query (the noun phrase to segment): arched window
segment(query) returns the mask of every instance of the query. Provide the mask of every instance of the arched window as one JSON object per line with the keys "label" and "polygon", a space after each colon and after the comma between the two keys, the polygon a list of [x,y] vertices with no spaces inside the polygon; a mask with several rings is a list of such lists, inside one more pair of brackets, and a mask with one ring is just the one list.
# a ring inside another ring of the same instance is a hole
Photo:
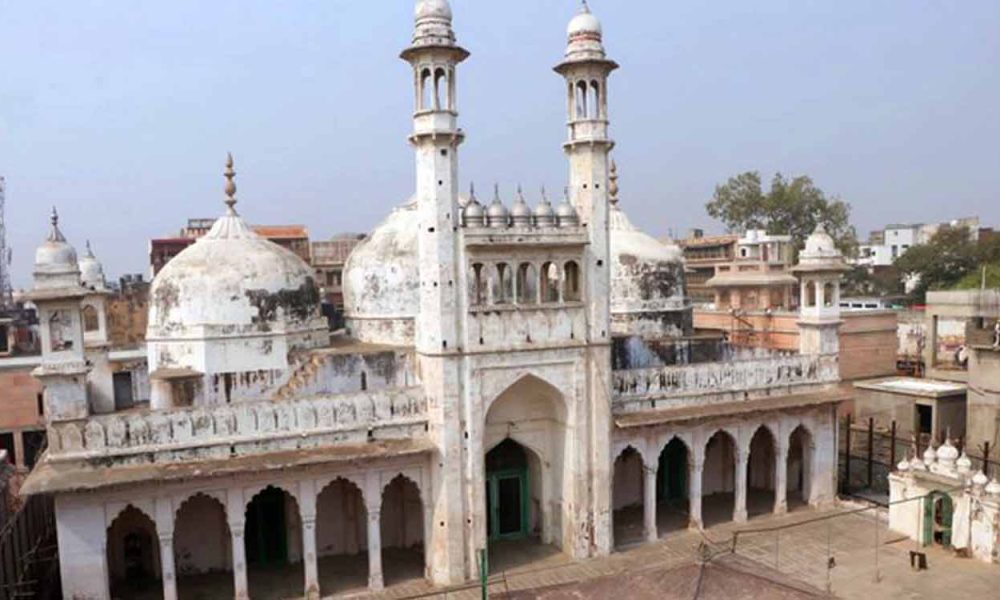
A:
{"label": "arched window", "polygon": [[548,262],[543,265],[541,272],[540,283],[542,302],[547,303],[554,303],[559,301],[559,269],[556,263]]}
{"label": "arched window", "polygon": [[485,301],[485,290],[484,281],[483,264],[479,263],[474,263],[471,267],[468,284],[469,288],[470,305],[475,306],[482,305]]}
{"label": "arched window", "polygon": [[537,269],[531,263],[523,263],[518,267],[517,282],[517,300],[518,304],[535,304],[538,300],[538,290]]}
{"label": "arched window", "polygon": [[602,105],[600,101],[600,86],[596,80],[592,80],[590,83],[590,97],[588,102],[590,105],[590,118],[602,118]]}
{"label": "arched window", "polygon": [[434,80],[434,110],[440,110],[446,107],[442,102],[442,94],[446,94],[448,83],[446,74],[444,69],[439,68],[435,71]]}
{"label": "arched window", "polygon": [[454,111],[457,105],[456,98],[456,94],[455,73],[453,68],[448,70],[448,80],[447,109]]}
{"label": "arched window", "polygon": [[94,306],[90,305],[83,306],[83,313],[84,331],[88,333],[98,331],[100,327],[98,311]]}
{"label": "arched window", "polygon": [[831,282],[832,283],[826,283],[824,287],[824,297],[823,295],[824,303],[824,307],[832,307],[837,305],[837,301],[835,289],[835,285]]}
{"label": "arched window", "polygon": [[421,72],[420,83],[420,97],[418,110],[426,110],[430,109],[432,102],[431,75],[431,70],[426,68]]}
{"label": "arched window", "polygon": [[588,118],[587,95],[587,84],[584,80],[577,83],[576,100],[576,115],[577,119],[584,119]]}
{"label": "arched window", "polygon": [[494,303],[501,304],[507,304],[512,302],[513,298],[513,270],[511,266],[504,263],[498,263],[496,266],[496,286],[494,292]]}
{"label": "arched window", "polygon": [[816,307],[816,284],[812,281],[805,281],[803,288],[806,296],[803,299],[803,303],[805,307]]}
{"label": "arched window", "polygon": [[573,82],[568,82],[567,93],[567,112],[569,116],[570,120],[576,119],[575,100],[575,86]]}
{"label": "arched window", "polygon": [[569,261],[564,266],[564,290],[563,297],[565,301],[579,301],[581,298],[580,273],[578,264],[573,261]]}

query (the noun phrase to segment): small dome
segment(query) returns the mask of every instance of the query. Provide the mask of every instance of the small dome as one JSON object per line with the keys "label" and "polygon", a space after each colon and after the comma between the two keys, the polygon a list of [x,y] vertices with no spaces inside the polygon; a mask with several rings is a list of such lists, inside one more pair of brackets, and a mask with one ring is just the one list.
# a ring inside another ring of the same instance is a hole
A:
{"label": "small dome", "polygon": [[86,287],[95,290],[102,290],[106,289],[106,281],[102,266],[93,253],[89,240],[87,240],[83,257],[79,261],[79,265],[81,276],[81,283]]}
{"label": "small dome", "polygon": [[951,463],[957,460],[959,456],[959,451],[952,444],[949,438],[937,451],[937,457],[939,461]]}
{"label": "small dome", "polygon": [[972,479],[973,486],[978,488],[982,488],[988,484],[989,480],[985,474],[981,469],[980,471],[976,472]]}
{"label": "small dome", "polygon": [[485,211],[481,204],[472,197],[463,210],[463,222],[466,227],[482,227],[485,223]]}
{"label": "small dome", "polygon": [[517,192],[517,199],[511,208],[510,213],[513,226],[531,226],[532,211],[525,200],[520,186]]}
{"label": "small dome", "polygon": [[900,461],[897,466],[897,471],[901,472],[905,472],[909,471],[910,464],[908,463],[910,462],[905,459],[901,461]]}
{"label": "small dome", "polygon": [[51,229],[45,241],[36,249],[34,265],[34,280],[35,288],[42,289],[49,289],[61,287],[75,287],[80,285],[80,270],[77,253],[71,244],[67,242],[58,226],[59,216],[54,206],[50,217]]}
{"label": "small dome", "polygon": [[570,202],[567,194],[556,209],[556,214],[559,227],[574,227],[579,225],[579,216],[575,207]]}
{"label": "small dome", "polygon": [[508,226],[510,213],[499,197],[499,190],[496,186],[494,199],[487,209],[487,219],[489,227],[498,228],[503,228]]}
{"label": "small dome", "polygon": [[1000,482],[994,477],[990,482],[990,483],[985,486],[984,491],[988,495],[1000,497]]}
{"label": "small dome", "polygon": [[910,460],[910,470],[915,471],[926,471],[926,466],[922,460],[919,457],[915,456]]}
{"label": "small dome", "polygon": [[801,258],[811,258],[815,259],[828,258],[840,258],[841,254],[837,248],[834,240],[826,231],[823,225],[819,224],[811,235],[806,240],[804,249],[801,253]]}
{"label": "small dome", "polygon": [[417,0],[415,7],[415,19],[419,20],[429,18],[434,18],[451,20],[453,15],[448,0]]}
{"label": "small dome", "polygon": [[937,453],[933,447],[929,445],[923,454],[923,462],[928,466],[935,463],[937,458]]}
{"label": "small dome", "polygon": [[962,474],[966,474],[971,471],[972,463],[971,459],[963,452],[960,457],[956,461],[956,467],[958,472]]}
{"label": "small dome", "polygon": [[595,34],[599,36],[602,34],[602,27],[600,22],[590,11],[588,5],[584,2],[579,13],[572,18],[567,28],[567,32],[568,36],[572,37],[583,34]]}
{"label": "small dome", "polygon": [[536,207],[533,212],[536,226],[541,227],[550,227],[556,224],[556,215],[554,210],[545,193],[544,187],[542,190],[542,200]]}

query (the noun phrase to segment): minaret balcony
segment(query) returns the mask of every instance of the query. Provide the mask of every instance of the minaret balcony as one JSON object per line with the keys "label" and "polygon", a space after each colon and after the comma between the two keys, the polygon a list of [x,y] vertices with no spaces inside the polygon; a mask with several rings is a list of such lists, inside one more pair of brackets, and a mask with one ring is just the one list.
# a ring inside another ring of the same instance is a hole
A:
{"label": "minaret balcony", "polygon": [[443,110],[429,110],[418,112],[414,114],[414,124],[413,137],[436,136],[453,136],[457,133],[461,134],[457,122],[457,113],[453,111]]}
{"label": "minaret balcony", "polygon": [[608,120],[588,119],[586,120],[577,120],[568,122],[569,132],[569,139],[568,144],[580,143],[597,142],[605,143],[610,141],[608,135]]}

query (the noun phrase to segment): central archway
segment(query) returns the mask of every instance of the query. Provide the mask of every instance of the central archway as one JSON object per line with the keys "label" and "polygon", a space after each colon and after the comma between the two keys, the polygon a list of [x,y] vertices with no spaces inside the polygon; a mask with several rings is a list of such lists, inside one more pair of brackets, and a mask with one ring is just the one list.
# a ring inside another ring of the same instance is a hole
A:
{"label": "central archway", "polygon": [[484,452],[484,502],[486,537],[491,547],[491,567],[500,568],[503,562],[504,549],[519,546],[508,553],[516,560],[529,560],[536,554],[525,549],[530,546],[554,546],[562,549],[565,502],[565,479],[566,409],[562,394],[550,384],[535,376],[525,376],[508,388],[493,401],[486,413],[483,444]]}

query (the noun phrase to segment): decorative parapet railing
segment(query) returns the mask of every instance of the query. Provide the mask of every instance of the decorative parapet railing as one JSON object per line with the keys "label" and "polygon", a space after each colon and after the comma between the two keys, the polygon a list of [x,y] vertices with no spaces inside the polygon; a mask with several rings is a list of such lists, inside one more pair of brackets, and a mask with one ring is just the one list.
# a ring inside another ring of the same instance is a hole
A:
{"label": "decorative parapet railing", "polygon": [[426,430],[427,406],[421,388],[411,388],[355,393],[276,402],[269,401],[160,411],[146,411],[94,416],[82,421],[52,424],[49,429],[49,458],[53,461],[95,459],[128,464],[172,462],[205,458],[221,458],[286,450],[304,449],[372,439],[405,438],[423,435]]}
{"label": "decorative parapet railing", "polygon": [[793,393],[799,388],[839,382],[838,355],[776,354],[768,357],[655,368],[614,371],[612,375],[613,405],[615,412],[627,412],[676,406],[709,404],[753,397]]}

